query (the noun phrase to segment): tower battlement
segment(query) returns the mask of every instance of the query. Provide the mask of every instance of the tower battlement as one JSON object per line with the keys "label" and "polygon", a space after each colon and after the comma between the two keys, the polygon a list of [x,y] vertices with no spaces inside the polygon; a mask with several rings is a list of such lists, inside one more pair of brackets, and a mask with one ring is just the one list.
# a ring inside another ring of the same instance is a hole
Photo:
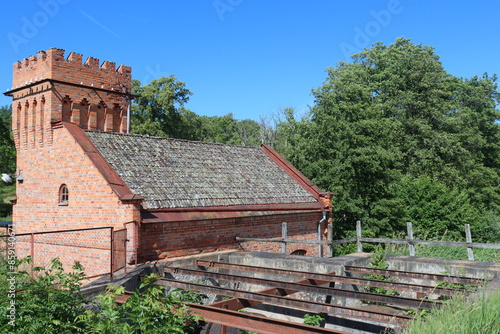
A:
{"label": "tower battlement", "polygon": [[65,49],[52,48],[45,51],[39,51],[35,56],[31,56],[13,64],[13,85],[11,91],[5,93],[13,98],[13,120],[12,127],[18,154],[24,149],[35,149],[42,146],[51,145],[53,132],[59,122],[67,122],[75,124],[84,129],[118,132],[128,132],[128,107],[131,97],[130,93],[132,84],[131,67],[122,65],[117,68],[115,62],[105,61],[100,65],[100,60],[89,56],[83,63],[81,54],[72,52],[65,58]]}
{"label": "tower battlement", "polygon": [[50,79],[64,81],[70,83],[96,87],[111,90],[117,90],[122,92],[124,88],[129,92],[131,88],[131,67],[123,65],[116,68],[116,62],[105,61],[100,65],[99,58],[89,57],[82,63],[83,56],[79,53],[71,52],[66,59],[64,56],[65,50],[56,48],[52,48],[46,51],[39,51],[35,56],[31,56],[13,64],[13,85],[12,89],[17,89],[44,79]]}

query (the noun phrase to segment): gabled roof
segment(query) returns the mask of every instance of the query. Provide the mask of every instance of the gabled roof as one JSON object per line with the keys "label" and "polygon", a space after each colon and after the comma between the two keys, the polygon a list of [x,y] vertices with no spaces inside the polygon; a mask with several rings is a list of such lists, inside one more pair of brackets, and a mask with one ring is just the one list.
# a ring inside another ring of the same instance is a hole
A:
{"label": "gabled roof", "polygon": [[229,145],[144,136],[95,131],[84,131],[100,154],[124,182],[125,186],[133,193],[144,197],[143,204],[144,209],[169,209],[178,208],[234,206],[307,203],[318,203],[318,198],[308,188],[307,184],[298,182],[296,177],[292,177],[288,167],[272,158],[260,148]]}

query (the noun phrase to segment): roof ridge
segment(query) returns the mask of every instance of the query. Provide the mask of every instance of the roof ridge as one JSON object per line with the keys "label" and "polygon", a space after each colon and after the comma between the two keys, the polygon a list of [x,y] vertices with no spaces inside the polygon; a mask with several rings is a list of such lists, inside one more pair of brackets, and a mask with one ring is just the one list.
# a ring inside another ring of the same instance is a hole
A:
{"label": "roof ridge", "polygon": [[155,136],[136,134],[132,134],[113,132],[98,130],[83,130],[87,133],[98,133],[121,136],[130,137],[135,137],[151,139],[158,140],[177,141],[179,142],[194,143],[208,145],[228,146],[233,147],[260,149],[260,147],[258,146],[241,145],[231,144],[212,142],[208,142],[193,140],[175,138],[167,137]]}

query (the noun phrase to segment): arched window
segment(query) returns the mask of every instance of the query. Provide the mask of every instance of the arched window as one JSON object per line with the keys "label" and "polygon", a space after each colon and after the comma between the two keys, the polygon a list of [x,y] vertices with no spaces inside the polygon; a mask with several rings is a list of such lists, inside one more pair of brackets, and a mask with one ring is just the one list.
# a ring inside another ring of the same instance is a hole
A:
{"label": "arched window", "polygon": [[292,252],[291,255],[298,255],[305,256],[306,254],[306,250],[296,250]]}
{"label": "arched window", "polygon": [[59,204],[60,206],[64,206],[68,205],[69,195],[69,193],[67,185],[63,184],[60,188],[59,191]]}

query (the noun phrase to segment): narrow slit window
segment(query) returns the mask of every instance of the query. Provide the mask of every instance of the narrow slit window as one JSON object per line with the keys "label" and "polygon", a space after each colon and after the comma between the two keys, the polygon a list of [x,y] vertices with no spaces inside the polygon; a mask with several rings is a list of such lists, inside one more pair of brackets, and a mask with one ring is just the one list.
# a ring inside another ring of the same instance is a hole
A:
{"label": "narrow slit window", "polygon": [[69,195],[68,187],[64,184],[60,187],[59,196],[59,205],[68,205]]}

